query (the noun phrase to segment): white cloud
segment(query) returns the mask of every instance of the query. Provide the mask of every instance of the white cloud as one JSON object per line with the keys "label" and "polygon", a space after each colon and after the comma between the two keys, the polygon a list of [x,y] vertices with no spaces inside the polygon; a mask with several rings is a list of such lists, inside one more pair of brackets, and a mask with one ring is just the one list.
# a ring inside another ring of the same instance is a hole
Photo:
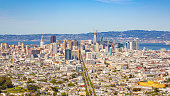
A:
{"label": "white cloud", "polygon": [[121,3],[133,1],[131,0],[96,0],[98,1],[106,3]]}

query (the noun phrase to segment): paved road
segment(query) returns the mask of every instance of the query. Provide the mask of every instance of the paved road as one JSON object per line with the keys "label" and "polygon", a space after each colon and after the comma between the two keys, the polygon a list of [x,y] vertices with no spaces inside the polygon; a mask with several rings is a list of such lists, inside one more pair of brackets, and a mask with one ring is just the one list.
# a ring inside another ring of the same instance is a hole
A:
{"label": "paved road", "polygon": [[88,91],[90,96],[95,96],[95,93],[93,89],[94,89],[92,85],[90,84],[91,80],[90,79],[87,71],[85,66],[84,59],[84,57],[83,59],[81,55],[81,64],[83,72],[85,78],[85,82],[87,86],[86,90]]}

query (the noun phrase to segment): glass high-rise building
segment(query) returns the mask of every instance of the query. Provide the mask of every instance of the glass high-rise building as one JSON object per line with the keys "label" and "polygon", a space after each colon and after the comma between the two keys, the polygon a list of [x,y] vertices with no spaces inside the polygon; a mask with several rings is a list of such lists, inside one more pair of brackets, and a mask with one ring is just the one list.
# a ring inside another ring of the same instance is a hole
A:
{"label": "glass high-rise building", "polygon": [[71,60],[71,50],[69,49],[65,49],[65,60]]}
{"label": "glass high-rise building", "polygon": [[97,29],[94,33],[93,43],[96,44],[98,41],[98,36]]}
{"label": "glass high-rise building", "polygon": [[50,38],[51,42],[52,43],[56,43],[56,36],[51,36],[51,40]]}
{"label": "glass high-rise building", "polygon": [[139,43],[138,45],[139,39],[140,38],[136,38],[135,42],[136,40],[136,50],[140,49],[139,48]]}
{"label": "glass high-rise building", "polygon": [[110,47],[110,55],[112,55],[112,47]]}

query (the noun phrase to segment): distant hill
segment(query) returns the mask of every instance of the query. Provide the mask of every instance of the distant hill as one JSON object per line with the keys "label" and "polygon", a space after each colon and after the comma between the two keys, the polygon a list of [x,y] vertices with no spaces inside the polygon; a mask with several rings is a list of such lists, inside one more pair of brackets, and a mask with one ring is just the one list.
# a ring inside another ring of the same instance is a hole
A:
{"label": "distant hill", "polygon": [[[141,40],[161,40],[165,41],[166,40],[170,41],[170,32],[168,31],[156,31],[152,30],[154,31],[142,30],[130,30],[126,31],[116,31],[102,32],[98,32],[99,38],[102,36],[103,37],[107,39],[113,39],[122,38],[120,37],[125,38],[139,38]],[[57,40],[65,40],[63,39],[72,40],[74,39],[79,40],[86,40],[93,39],[93,32],[89,32],[91,33],[78,34],[38,34],[22,35],[0,35],[0,40],[3,41],[28,41],[32,40],[39,41],[41,37],[41,35],[43,35],[45,41],[49,41],[51,35],[55,35],[57,38]]]}

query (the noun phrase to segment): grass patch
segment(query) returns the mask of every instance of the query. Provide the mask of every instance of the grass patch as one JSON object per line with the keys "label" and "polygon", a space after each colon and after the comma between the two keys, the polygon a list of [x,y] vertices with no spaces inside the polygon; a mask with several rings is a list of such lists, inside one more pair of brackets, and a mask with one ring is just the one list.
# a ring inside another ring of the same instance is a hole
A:
{"label": "grass patch", "polygon": [[7,89],[7,93],[21,93],[28,92],[28,90],[21,87],[16,87],[12,88],[9,88]]}

